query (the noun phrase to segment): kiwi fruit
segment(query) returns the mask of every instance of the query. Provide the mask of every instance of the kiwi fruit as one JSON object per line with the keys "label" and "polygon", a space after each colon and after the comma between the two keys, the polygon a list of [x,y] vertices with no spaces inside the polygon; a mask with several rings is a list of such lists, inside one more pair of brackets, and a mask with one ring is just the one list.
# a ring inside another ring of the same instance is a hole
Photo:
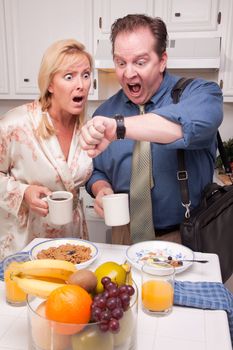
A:
{"label": "kiwi fruit", "polygon": [[67,282],[67,284],[78,285],[83,288],[88,292],[91,292],[96,288],[97,284],[97,278],[93,272],[89,270],[85,269],[81,269],[83,270],[78,270],[71,274],[68,279]]}

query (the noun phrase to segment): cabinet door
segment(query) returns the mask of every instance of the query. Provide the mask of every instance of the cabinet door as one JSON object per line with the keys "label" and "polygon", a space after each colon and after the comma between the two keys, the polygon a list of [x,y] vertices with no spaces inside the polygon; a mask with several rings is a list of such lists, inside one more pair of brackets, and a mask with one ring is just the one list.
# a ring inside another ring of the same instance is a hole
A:
{"label": "cabinet door", "polygon": [[3,0],[0,0],[0,95],[4,95],[9,93],[9,84],[8,69],[7,60],[6,41],[5,20],[4,13],[4,5]]}
{"label": "cabinet door", "polygon": [[38,72],[43,53],[53,42],[61,39],[74,38],[83,43],[91,54],[93,53],[92,28],[92,15],[91,0],[49,0],[45,1],[35,0],[5,0],[7,26],[8,34],[10,34],[9,41],[9,53],[13,58],[12,64],[14,69],[13,73],[15,89],[14,93],[16,98],[31,98],[38,94],[37,81]]}
{"label": "cabinet door", "polygon": [[222,40],[222,51],[221,64],[219,76],[219,82],[223,89],[224,102],[233,102],[233,42],[232,38],[233,24],[233,1],[231,0],[229,2],[229,6],[225,8],[225,12],[223,12],[224,16],[224,34]]}
{"label": "cabinet door", "polygon": [[94,11],[95,15],[94,19],[95,23],[94,25],[95,29],[95,34],[97,39],[109,39],[109,36],[112,23],[118,18],[126,15],[132,13],[140,13],[152,15],[153,11],[153,0],[110,0],[94,0]]}
{"label": "cabinet door", "polygon": [[167,25],[168,31],[184,31],[188,32],[193,31],[197,32],[200,31],[216,31],[218,26],[218,20],[217,22],[219,7],[219,0],[165,0],[154,0],[163,3],[163,14],[162,16]]}

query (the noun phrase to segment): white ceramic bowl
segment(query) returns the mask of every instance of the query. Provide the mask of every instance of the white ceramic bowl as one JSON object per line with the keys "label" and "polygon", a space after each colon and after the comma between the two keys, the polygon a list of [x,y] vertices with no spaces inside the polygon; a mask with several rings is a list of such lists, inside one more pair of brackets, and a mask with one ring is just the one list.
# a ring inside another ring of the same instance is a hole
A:
{"label": "white ceramic bowl", "polygon": [[33,246],[29,252],[30,259],[33,260],[37,259],[37,256],[40,251],[43,250],[47,249],[51,247],[58,247],[62,245],[68,244],[77,245],[88,247],[91,249],[91,258],[88,260],[84,262],[75,265],[78,269],[85,268],[94,262],[98,256],[99,252],[97,246],[91,242],[84,240],[76,238],[56,238],[54,239],[47,239]]}

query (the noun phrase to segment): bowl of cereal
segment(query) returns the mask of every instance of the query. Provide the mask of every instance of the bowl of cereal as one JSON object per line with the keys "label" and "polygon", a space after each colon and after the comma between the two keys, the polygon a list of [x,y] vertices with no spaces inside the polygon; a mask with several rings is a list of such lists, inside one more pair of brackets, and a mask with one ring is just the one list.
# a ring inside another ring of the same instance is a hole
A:
{"label": "bowl of cereal", "polygon": [[99,253],[97,246],[93,243],[88,241],[76,238],[57,238],[53,239],[48,239],[41,242],[32,247],[29,253],[31,260],[40,259],[57,259],[62,260],[69,261],[75,264],[78,269],[85,268],[91,264],[95,261]]}

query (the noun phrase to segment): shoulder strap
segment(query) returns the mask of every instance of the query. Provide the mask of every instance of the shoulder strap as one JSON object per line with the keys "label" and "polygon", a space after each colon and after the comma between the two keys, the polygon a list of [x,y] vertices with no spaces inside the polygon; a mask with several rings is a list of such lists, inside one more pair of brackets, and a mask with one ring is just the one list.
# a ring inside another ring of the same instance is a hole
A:
{"label": "shoulder strap", "polygon": [[[188,219],[190,216],[190,207],[191,203],[189,199],[188,178],[188,173],[186,169],[185,162],[185,153],[183,149],[178,149],[177,152],[178,165],[177,178],[179,182],[180,186],[181,197],[182,205],[186,208],[185,217]],[[182,77],[184,78],[179,79],[175,85],[174,86],[171,92],[171,96],[174,104],[178,103],[183,92],[187,85],[191,83],[193,80],[192,78],[188,78]]]}
{"label": "shoulder strap", "polygon": [[171,92],[171,96],[173,100],[173,103],[176,104],[179,102],[180,98],[180,97],[187,86],[189,84],[193,81],[193,78],[188,78],[182,77],[184,78],[179,79],[175,85],[174,86]]}
{"label": "shoulder strap", "polygon": [[[189,200],[188,179],[188,173],[186,169],[185,162],[185,151],[182,149],[178,149],[177,152],[178,165],[177,178],[180,184],[180,188],[181,194],[182,205],[186,208],[185,217],[188,218],[190,217],[190,209],[191,201]],[[171,96],[174,104],[177,104],[179,101],[183,91],[193,80],[192,78],[185,78],[183,77],[177,81],[173,88],[171,92]],[[231,167],[227,158],[226,153],[219,131],[217,133],[217,141],[219,153],[225,169],[226,174],[232,174]]]}

